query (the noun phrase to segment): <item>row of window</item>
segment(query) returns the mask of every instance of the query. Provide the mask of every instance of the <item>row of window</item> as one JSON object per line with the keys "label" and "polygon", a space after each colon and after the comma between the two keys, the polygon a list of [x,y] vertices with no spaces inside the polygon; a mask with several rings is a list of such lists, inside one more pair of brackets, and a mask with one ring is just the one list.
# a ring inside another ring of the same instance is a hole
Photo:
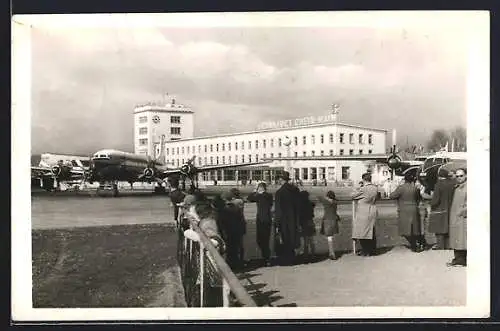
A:
{"label": "row of window", "polygon": [[[229,143],[203,145],[203,152],[213,152],[226,151],[227,146],[227,151],[231,151],[233,145],[230,141]],[[241,141],[240,143],[234,141],[234,150],[245,150],[245,142]],[[368,134],[368,142],[371,146],[373,143],[373,138],[372,134]],[[271,148],[275,147],[275,140],[270,138],[269,143]],[[282,147],[283,143],[282,138],[278,138],[277,141],[278,147]],[[259,149],[259,140],[255,140],[253,145],[255,149]],[[261,148],[267,148],[267,141],[265,138],[262,142]],[[340,133],[339,138],[339,143],[344,143],[343,133]],[[293,137],[293,142],[296,147],[298,144],[298,137]],[[302,139],[303,145],[306,145],[307,137],[303,135]],[[248,149],[252,149],[252,140],[247,142]],[[324,142],[324,135],[320,135],[320,143],[323,144]],[[315,136],[312,134],[311,139],[312,144],[315,144]],[[198,153],[202,153],[202,145],[198,145]],[[333,134],[330,134],[330,143],[333,143]],[[194,144],[191,148],[193,155],[195,152],[195,147]],[[350,143],[353,144],[352,138],[354,134],[350,134]],[[361,138],[358,140],[362,143],[363,133],[358,136]],[[190,154],[190,146],[187,146],[187,151],[186,153]],[[186,148],[182,147],[181,152],[183,154],[185,153],[185,149]],[[172,148],[172,155],[176,154],[174,148]],[[168,156],[170,148],[165,149]],[[179,147],[176,147],[177,153],[179,155]],[[179,129],[179,135],[180,133],[180,127]]]}
{"label": "row of window", "polygon": [[[181,128],[179,127],[171,127],[171,135],[181,135]],[[139,129],[139,134],[142,135],[147,134],[147,128],[145,127],[143,127]],[[147,140],[146,138],[143,138],[139,139],[139,145],[147,145]],[[174,140],[179,140],[177,139],[171,139]],[[193,147],[193,152],[194,150],[194,145]],[[167,149],[168,151],[168,148]]]}
{"label": "row of window", "polygon": [[[249,162],[259,162],[259,154],[255,154],[253,159],[252,154],[245,155],[241,154],[239,158],[238,155],[234,155],[233,159],[231,155],[227,156],[222,156],[198,157],[197,160],[199,166],[204,165],[232,164],[234,159],[234,164],[238,164],[238,159],[242,163]],[[183,164],[188,160],[183,158],[181,159],[172,159],[171,163],[178,166]],[[354,149],[349,149],[349,155],[354,155]],[[320,151],[320,156],[325,156],[324,150]],[[333,150],[330,150],[329,155],[333,157],[334,153]],[[275,158],[274,153],[270,153],[269,158]],[[262,154],[262,159],[266,159],[268,154]],[[276,157],[280,158],[282,157],[282,153],[278,153]],[[340,151],[340,155],[344,155],[344,151],[342,148]],[[294,158],[299,156],[297,152],[294,152]],[[311,156],[315,156],[315,151],[311,151]],[[302,155],[303,157],[307,156],[305,150]],[[359,150],[359,154],[362,155],[363,154],[363,150]],[[372,150],[368,150],[368,154],[372,154]]]}
{"label": "row of window", "polygon": [[[223,181],[232,181],[237,179],[242,180],[263,180],[270,179],[269,174],[261,170],[253,170],[251,173],[247,170],[240,170],[236,178],[235,170],[229,169],[223,171],[219,170],[203,172],[201,176],[204,181],[214,180]],[[293,168],[294,180],[323,180],[332,181],[336,179],[334,167],[322,167],[318,168]],[[351,171],[349,166],[341,166],[341,176],[342,180],[346,180],[350,179]]]}
{"label": "row of window", "polygon": [[[171,155],[174,155],[185,154],[185,148],[183,147],[178,147],[176,148],[166,148],[166,156],[170,155],[170,149],[171,151]],[[340,149],[339,151],[339,155],[346,155],[344,149]],[[358,152],[359,156],[364,154],[364,150],[359,148]],[[349,155],[354,155],[355,151],[354,149],[349,149]],[[329,151],[329,155],[332,156],[334,155],[334,151],[335,150],[331,149]],[[312,150],[310,155],[312,156],[316,156],[316,151]],[[325,151],[321,150],[319,155],[321,156],[325,156]],[[302,151],[302,156],[307,156],[307,155],[306,151]],[[368,154],[372,154],[372,149],[368,149]],[[294,156],[298,158],[298,152],[294,152]],[[195,153],[194,148],[194,146],[192,146],[192,153],[194,154]],[[270,157],[273,158],[274,153],[270,153]],[[187,154],[189,154],[189,145],[187,148]],[[262,158],[266,158],[266,154],[264,153]],[[279,157],[281,157],[282,153],[278,153]],[[199,152],[201,155],[201,151],[199,147]],[[147,138],[146,141],[147,143]],[[200,147],[202,146],[197,146]]]}
{"label": "row of window", "polygon": [[[181,122],[181,116],[170,116],[170,123],[176,124],[180,124]],[[139,123],[147,123],[148,121],[148,117],[146,116],[140,116],[139,119]]]}

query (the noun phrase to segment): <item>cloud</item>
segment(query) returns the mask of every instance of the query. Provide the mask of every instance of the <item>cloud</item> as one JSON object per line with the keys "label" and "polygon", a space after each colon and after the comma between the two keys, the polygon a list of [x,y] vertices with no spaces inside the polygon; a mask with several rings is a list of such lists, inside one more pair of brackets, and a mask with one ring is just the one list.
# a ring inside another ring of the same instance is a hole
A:
{"label": "cloud", "polygon": [[220,29],[103,29],[35,30],[33,34],[32,117],[34,151],[84,150],[90,152],[103,146],[132,150],[132,109],[137,104],[159,98],[166,92],[176,95],[178,101],[192,106],[196,113],[196,134],[214,134],[220,132],[251,130],[261,121],[328,113],[331,103],[340,103],[343,121],[384,128],[398,127],[398,132],[405,132],[416,139],[423,139],[434,128],[446,125],[451,127],[465,123],[465,43],[456,37],[461,31],[436,30],[432,32],[407,29],[334,29],[328,28]]}

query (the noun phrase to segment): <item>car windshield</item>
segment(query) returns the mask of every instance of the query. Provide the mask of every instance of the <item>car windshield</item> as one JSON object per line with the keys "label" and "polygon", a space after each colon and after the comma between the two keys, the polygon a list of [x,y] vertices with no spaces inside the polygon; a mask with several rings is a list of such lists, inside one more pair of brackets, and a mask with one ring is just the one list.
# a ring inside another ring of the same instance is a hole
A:
{"label": "car windshield", "polygon": [[428,158],[424,163],[424,168],[428,168],[433,166],[442,164],[444,163],[444,159],[442,158]]}

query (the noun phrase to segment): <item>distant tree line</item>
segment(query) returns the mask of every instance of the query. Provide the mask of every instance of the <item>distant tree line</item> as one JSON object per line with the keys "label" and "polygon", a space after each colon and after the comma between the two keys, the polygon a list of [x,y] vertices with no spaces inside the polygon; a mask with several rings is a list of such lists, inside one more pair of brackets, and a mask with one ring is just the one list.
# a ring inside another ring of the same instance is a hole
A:
{"label": "distant tree line", "polygon": [[458,152],[464,151],[463,152],[467,151],[466,129],[462,127],[457,127],[452,130],[448,131],[441,129],[434,130],[430,138],[427,143],[427,147],[429,151],[438,151],[443,148],[448,144],[448,150],[451,151],[453,146],[453,151]]}

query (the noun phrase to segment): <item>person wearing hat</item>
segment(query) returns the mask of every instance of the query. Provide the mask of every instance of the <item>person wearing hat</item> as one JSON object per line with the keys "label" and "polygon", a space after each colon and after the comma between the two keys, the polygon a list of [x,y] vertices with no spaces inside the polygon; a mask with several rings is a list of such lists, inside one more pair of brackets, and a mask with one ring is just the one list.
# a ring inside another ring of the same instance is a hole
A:
{"label": "person wearing hat", "polygon": [[296,186],[290,184],[290,173],[286,171],[280,175],[280,181],[281,187],[275,192],[275,222],[281,237],[282,244],[279,257],[282,263],[286,265],[293,264],[295,257],[295,249],[300,248],[299,221],[300,191]]}
{"label": "person wearing hat", "polygon": [[395,191],[389,195],[389,199],[396,199],[398,203],[398,215],[399,235],[405,237],[408,242],[409,242],[411,250],[415,252],[422,252],[424,249],[424,244],[421,227],[419,204],[421,199],[420,191],[415,184],[415,177],[412,173],[408,172],[404,174],[404,183],[398,186]]}
{"label": "person wearing hat", "polygon": [[365,256],[372,256],[376,254],[376,248],[375,225],[377,214],[377,209],[376,202],[378,198],[378,187],[371,183],[371,173],[366,173],[362,175],[363,185],[351,195],[353,200],[358,200],[358,204],[356,214],[356,216],[353,221],[352,238],[359,241],[362,248],[358,255]]}
{"label": "person wearing hat", "polygon": [[268,267],[270,264],[270,259],[271,255],[270,246],[270,240],[272,225],[272,215],[271,211],[273,204],[273,197],[271,193],[267,192],[267,186],[265,182],[260,182],[254,192],[249,195],[247,199],[248,202],[255,202],[257,205],[256,226],[257,230],[257,237],[256,235],[257,244],[261,252],[264,262]]}
{"label": "person wearing hat", "polygon": [[245,232],[244,225],[241,218],[241,206],[242,202],[234,198],[231,192],[223,192],[221,196],[224,205],[222,207],[219,211],[220,222],[226,243],[226,253],[227,251],[226,259],[229,266],[233,269],[239,268],[243,266],[243,262],[241,259],[241,250],[244,232]]}
{"label": "person wearing hat", "polygon": [[429,222],[429,232],[435,234],[436,238],[436,244],[432,249],[441,250],[448,249],[449,245],[449,213],[453,198],[453,194],[455,183],[446,169],[441,168],[438,172],[438,181],[435,186],[432,198],[430,203],[431,207]]}

